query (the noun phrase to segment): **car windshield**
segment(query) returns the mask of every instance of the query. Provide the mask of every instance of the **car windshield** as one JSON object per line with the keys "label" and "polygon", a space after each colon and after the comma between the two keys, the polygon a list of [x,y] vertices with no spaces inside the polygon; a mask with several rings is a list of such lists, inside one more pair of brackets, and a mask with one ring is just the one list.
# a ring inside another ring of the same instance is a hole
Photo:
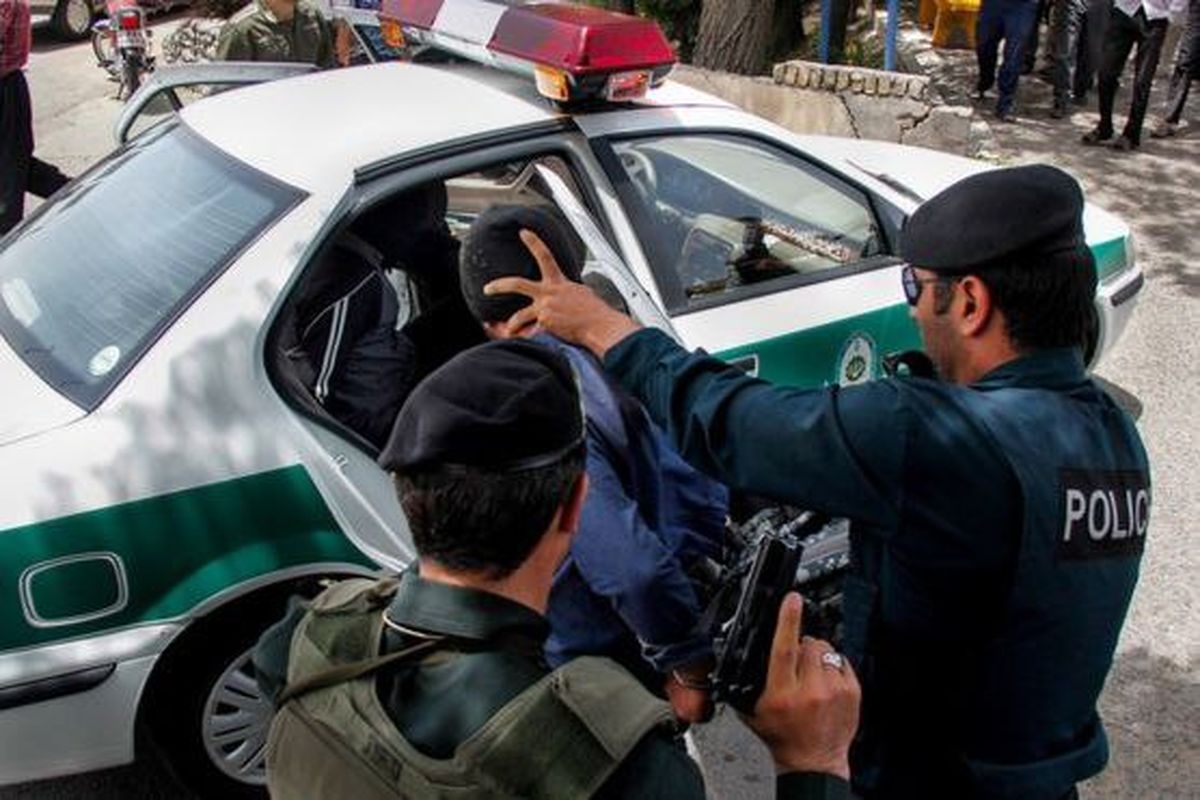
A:
{"label": "car windshield", "polygon": [[227,156],[181,124],[171,124],[118,151],[68,188],[0,244],[0,331],[11,347],[49,384],[85,409],[95,407],[177,315],[259,234],[303,196],[300,191],[280,183]]}

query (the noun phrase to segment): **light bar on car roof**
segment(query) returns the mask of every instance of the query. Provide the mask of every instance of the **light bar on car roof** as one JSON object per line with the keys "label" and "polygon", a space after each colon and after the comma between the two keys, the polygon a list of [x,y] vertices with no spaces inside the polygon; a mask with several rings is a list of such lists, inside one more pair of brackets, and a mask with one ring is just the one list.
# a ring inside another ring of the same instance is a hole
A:
{"label": "light bar on car roof", "polygon": [[562,103],[601,99],[615,101],[628,100],[643,96],[650,87],[660,85],[675,64],[675,55],[658,25],[646,19],[583,5],[547,2],[522,3],[517,0],[382,0],[379,16],[385,39],[395,46],[403,42],[431,46],[474,61],[535,77],[539,93]]}

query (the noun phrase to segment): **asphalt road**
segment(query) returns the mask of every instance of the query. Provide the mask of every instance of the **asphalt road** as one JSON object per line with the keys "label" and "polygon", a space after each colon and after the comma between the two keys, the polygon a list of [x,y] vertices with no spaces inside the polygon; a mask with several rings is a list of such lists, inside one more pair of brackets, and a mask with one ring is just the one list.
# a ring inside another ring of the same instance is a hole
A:
{"label": "asphalt road", "polygon": [[[1094,124],[1095,112],[1086,109],[1063,121],[1050,121],[1048,91],[1035,81],[1025,81],[1017,125],[994,126],[1000,159],[1012,162],[1049,161],[1077,175],[1092,200],[1123,216],[1135,230],[1147,282],[1136,314],[1123,339],[1097,372],[1137,416],[1152,459],[1155,486],[1153,518],[1141,580],[1101,705],[1114,753],[1108,770],[1082,788],[1084,798],[1200,797],[1200,569],[1196,521],[1200,516],[1200,338],[1200,131],[1200,96],[1192,104],[1193,133],[1167,142],[1146,141],[1140,153],[1128,156],[1078,147],[1077,138]],[[113,85],[95,65],[87,43],[64,45],[39,32],[28,75],[32,89],[38,154],[72,173],[86,167],[111,146],[111,125],[119,109]],[[766,798],[772,795],[771,773],[762,750],[730,713],[698,732],[697,742],[716,795],[723,798]],[[0,800],[171,798],[183,796],[160,770],[150,765],[137,765],[107,772],[0,789]],[[950,58],[948,79],[969,88],[973,68],[969,55]],[[178,18],[155,24],[158,41]],[[1157,87],[1153,108],[1161,104],[1162,85]],[[1165,67],[1160,67],[1160,84],[1165,84]]]}

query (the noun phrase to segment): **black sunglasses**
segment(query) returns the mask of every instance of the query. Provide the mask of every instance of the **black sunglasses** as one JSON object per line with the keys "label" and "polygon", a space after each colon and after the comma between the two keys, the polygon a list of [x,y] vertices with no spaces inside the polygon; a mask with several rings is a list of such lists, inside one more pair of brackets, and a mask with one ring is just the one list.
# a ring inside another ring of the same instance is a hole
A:
{"label": "black sunglasses", "polygon": [[907,303],[911,306],[916,306],[919,301],[924,285],[938,283],[953,283],[962,278],[949,276],[941,276],[925,279],[918,278],[912,265],[906,264],[902,269],[901,276],[903,289]]}

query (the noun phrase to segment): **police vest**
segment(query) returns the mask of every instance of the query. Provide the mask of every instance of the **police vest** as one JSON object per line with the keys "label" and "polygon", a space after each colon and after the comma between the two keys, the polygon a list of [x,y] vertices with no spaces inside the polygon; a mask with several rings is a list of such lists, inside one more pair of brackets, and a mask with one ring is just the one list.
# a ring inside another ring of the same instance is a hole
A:
{"label": "police vest", "polygon": [[673,720],[669,705],[653,697],[617,664],[601,658],[580,658],[549,674],[514,698],[457,748],[452,759],[435,759],[422,754],[403,737],[386,713],[374,687],[373,672],[386,664],[429,656],[442,657],[437,640],[427,640],[405,650],[379,656],[384,611],[396,591],[397,581],[354,579],[337,584],[321,594],[297,628],[290,648],[287,684],[269,734],[267,749],[268,784],[272,798],[354,798],[360,800],[407,798],[583,798],[594,793],[648,731]]}
{"label": "police vest", "polygon": [[[980,638],[979,675],[970,682],[959,718],[968,721],[951,776],[908,770],[882,737],[863,737],[856,744],[856,784],[891,795],[896,790],[871,785],[879,777],[857,767],[883,764],[905,786],[953,786],[957,797],[1060,798],[1079,781],[1100,771],[1108,760],[1107,740],[1095,709],[1136,582],[1148,521],[1150,494],[1148,463],[1133,424],[1108,396],[1090,384],[1081,394],[1017,387],[983,391],[949,389],[968,417],[981,424],[1018,479],[1023,516],[1016,566],[1000,613]],[[871,730],[870,686],[886,684],[921,657],[881,634],[880,615],[886,601],[891,563],[887,538],[867,535],[853,538],[856,574],[847,579],[844,597],[846,651],[864,670],[864,729]],[[982,741],[1003,750],[1009,745],[1046,752],[1043,758],[988,761],[972,752],[972,744]],[[912,407],[922,408],[928,383],[900,381],[902,391],[913,392]],[[937,664],[925,662],[924,670],[937,670]]]}

